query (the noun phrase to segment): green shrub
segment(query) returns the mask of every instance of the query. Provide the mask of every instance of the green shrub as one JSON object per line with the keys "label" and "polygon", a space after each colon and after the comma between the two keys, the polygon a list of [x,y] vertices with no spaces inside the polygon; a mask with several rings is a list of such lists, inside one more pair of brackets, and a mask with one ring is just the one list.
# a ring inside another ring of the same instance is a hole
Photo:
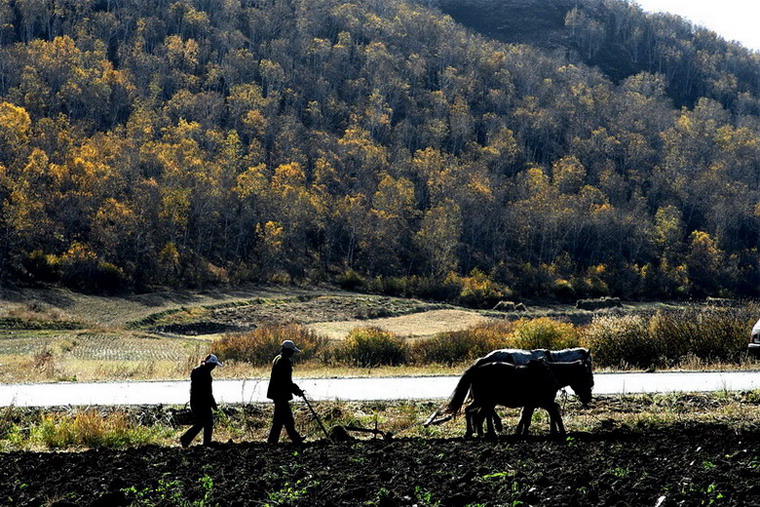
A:
{"label": "green shrub", "polygon": [[121,268],[113,264],[103,261],[99,261],[92,275],[91,282],[92,288],[99,292],[108,292],[106,293],[118,292],[128,287],[129,279]]}
{"label": "green shrub", "polygon": [[700,358],[710,361],[720,360],[725,361],[736,361],[747,352],[748,332],[751,328],[757,315],[750,315],[740,309],[724,308],[711,308],[700,313],[698,321],[699,329],[694,335],[695,340],[693,346],[694,353]]}
{"label": "green shrub", "polygon": [[50,414],[44,415],[36,426],[31,429],[31,439],[49,448],[89,447],[96,448],[102,447],[119,448],[149,443],[155,440],[157,429],[140,425],[130,419],[126,413],[116,412],[107,416],[101,414],[94,410],[85,410],[77,413],[73,416],[65,414]]}
{"label": "green shrub", "polygon": [[281,344],[285,340],[292,340],[302,352],[296,355],[293,359],[305,361],[313,358],[325,350],[328,339],[312,330],[296,324],[263,327],[246,333],[234,334],[227,334],[213,341],[209,351],[217,355],[220,359],[247,362],[253,365],[261,366],[269,364],[280,351]]}
{"label": "green shrub", "polygon": [[464,279],[452,273],[442,280],[430,277],[411,276],[401,277],[388,277],[378,276],[366,282],[364,286],[370,292],[396,297],[417,298],[455,303],[459,302],[464,285]]}
{"label": "green shrub", "polygon": [[486,274],[477,269],[473,269],[469,277],[461,278],[462,287],[459,296],[459,303],[465,306],[476,308],[492,308],[499,301],[507,297],[511,296],[511,291],[490,280]]}
{"label": "green shrub", "polygon": [[60,267],[58,258],[54,255],[47,255],[41,250],[35,250],[28,255],[23,261],[23,266],[33,280],[43,282],[55,282],[59,280],[61,275]]}
{"label": "green shrub", "polygon": [[61,271],[61,281],[68,287],[73,289],[85,291],[92,290],[91,280],[97,268],[98,262],[97,255],[91,247],[85,243],[73,242],[69,250],[60,257],[59,264]]}
{"label": "green shrub", "polygon": [[706,361],[736,360],[746,352],[748,330],[752,326],[753,316],[745,309],[708,307],[656,313],[650,320],[648,328],[649,333],[657,344],[659,353],[666,359],[668,364],[676,364],[689,354]]}
{"label": "green shrub", "polygon": [[697,358],[707,363],[719,361],[739,361],[746,353],[747,337],[756,317],[757,309],[753,306],[741,308],[690,308],[679,310],[659,311],[647,319],[639,316],[611,317],[599,317],[585,331],[585,343],[591,350],[595,361],[602,366],[616,367],[629,365],[644,368],[654,366],[676,366],[688,358]]}
{"label": "green shrub", "polygon": [[363,276],[352,269],[347,269],[342,273],[338,276],[337,281],[338,285],[342,288],[346,290],[355,290],[363,287],[367,284]]}
{"label": "green shrub", "polygon": [[659,353],[657,344],[650,336],[645,319],[640,316],[624,316],[622,317],[597,317],[585,330],[585,336],[584,345],[590,349],[595,362],[601,366],[620,367],[632,366],[643,367],[649,367],[657,363]]}
{"label": "green shrub", "polygon": [[674,365],[694,351],[693,350],[695,327],[695,323],[685,319],[686,315],[681,312],[668,311],[668,312],[659,311],[649,318],[647,326],[647,335],[657,350],[658,359],[657,366]]}
{"label": "green shrub", "polygon": [[462,288],[461,279],[448,277],[443,280],[429,277],[412,277],[410,281],[411,289],[420,298],[431,300],[451,302],[455,302],[461,292]]}
{"label": "green shrub", "polygon": [[348,336],[332,353],[335,360],[344,364],[365,367],[384,365],[389,365],[393,366],[403,364],[407,361],[407,346],[403,339],[390,332],[374,327],[358,328],[351,331]]}
{"label": "green shrub", "polygon": [[573,301],[576,297],[576,293],[574,288],[570,281],[563,278],[559,278],[553,281],[553,292],[556,298],[561,301]]}
{"label": "green shrub", "polygon": [[546,348],[555,350],[570,347],[578,346],[580,338],[577,329],[571,324],[556,321],[547,317],[543,317],[535,319],[521,319],[515,323],[515,328],[510,341],[515,348],[526,349]]}
{"label": "green shrub", "polygon": [[368,283],[368,288],[370,292],[396,297],[412,297],[416,295],[413,283],[414,277],[389,277],[377,276]]}
{"label": "green shrub", "polygon": [[442,364],[450,366],[479,358],[496,349],[505,348],[509,343],[509,336],[514,327],[512,323],[507,321],[500,321],[472,327],[466,330],[440,333],[431,338],[417,341],[411,344],[409,354],[412,361],[417,364]]}

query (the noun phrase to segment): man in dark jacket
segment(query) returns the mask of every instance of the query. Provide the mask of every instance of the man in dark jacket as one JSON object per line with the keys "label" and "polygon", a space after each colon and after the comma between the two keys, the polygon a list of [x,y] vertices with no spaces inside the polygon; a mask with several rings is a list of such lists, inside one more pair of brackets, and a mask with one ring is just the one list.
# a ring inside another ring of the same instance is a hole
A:
{"label": "man in dark jacket", "polygon": [[295,443],[302,443],[303,439],[296,430],[294,421],[289,402],[293,399],[293,394],[303,397],[303,392],[292,380],[292,365],[291,358],[293,354],[300,351],[291,340],[285,340],[281,346],[281,353],[273,359],[270,381],[266,397],[274,401],[274,412],[272,426],[268,439],[268,443],[278,443],[283,424],[290,439]]}
{"label": "man in dark jacket", "polygon": [[210,354],[191,372],[190,403],[193,419],[193,426],[179,438],[182,447],[187,447],[202,429],[204,431],[203,440],[203,445],[209,445],[212,439],[213,423],[213,417],[212,410],[218,408],[212,392],[212,378],[211,373],[216,366],[222,366],[216,355]]}

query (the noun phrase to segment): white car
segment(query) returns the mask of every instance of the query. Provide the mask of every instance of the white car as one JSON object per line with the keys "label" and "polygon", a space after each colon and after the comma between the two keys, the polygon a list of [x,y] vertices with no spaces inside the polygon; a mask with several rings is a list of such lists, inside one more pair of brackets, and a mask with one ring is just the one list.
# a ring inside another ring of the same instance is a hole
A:
{"label": "white car", "polygon": [[750,336],[750,339],[748,347],[748,352],[752,355],[756,356],[760,356],[760,320],[753,326]]}

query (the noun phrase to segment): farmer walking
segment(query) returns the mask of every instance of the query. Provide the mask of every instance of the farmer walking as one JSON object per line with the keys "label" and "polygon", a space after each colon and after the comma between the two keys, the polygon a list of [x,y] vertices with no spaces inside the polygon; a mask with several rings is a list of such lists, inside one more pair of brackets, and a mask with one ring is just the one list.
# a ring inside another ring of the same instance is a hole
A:
{"label": "farmer walking", "polygon": [[213,428],[213,417],[212,410],[218,408],[212,392],[212,378],[211,373],[216,366],[222,366],[216,355],[210,354],[196,367],[192,371],[190,377],[191,381],[190,392],[190,404],[193,420],[193,426],[179,438],[182,447],[188,447],[194,438],[203,430],[203,445],[211,445]]}
{"label": "farmer walking", "polygon": [[273,444],[278,442],[283,425],[291,441],[298,444],[302,443],[303,439],[296,430],[290,404],[294,394],[298,396],[303,396],[303,392],[292,380],[292,365],[291,358],[295,353],[300,351],[291,340],[284,340],[281,346],[281,352],[273,359],[270,381],[266,397],[274,401],[274,410],[272,427],[268,437],[268,442]]}

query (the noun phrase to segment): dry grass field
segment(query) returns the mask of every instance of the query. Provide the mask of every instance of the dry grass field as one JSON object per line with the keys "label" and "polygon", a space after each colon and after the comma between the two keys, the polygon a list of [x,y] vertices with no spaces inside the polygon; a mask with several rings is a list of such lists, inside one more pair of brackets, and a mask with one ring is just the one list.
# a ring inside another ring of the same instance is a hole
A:
{"label": "dry grass field", "polygon": [[[458,331],[487,322],[492,319],[476,312],[454,309],[441,309],[428,311],[395,317],[371,319],[371,325],[404,337],[413,338],[421,338],[430,337],[437,333],[448,331]],[[346,337],[352,329],[368,326],[368,320],[353,320],[322,322],[308,325],[308,327],[334,340],[340,340]]]}
{"label": "dry grass field", "polygon": [[[25,289],[0,291],[0,383],[68,380],[183,379],[202,356],[208,352],[212,341],[228,334],[285,324],[298,324],[334,343],[340,343],[353,329],[375,327],[414,344],[443,333],[473,329],[491,322],[546,318],[581,326],[602,315],[615,317],[627,314],[650,315],[658,310],[671,311],[679,306],[662,303],[628,304],[621,308],[594,312],[576,309],[569,305],[529,305],[525,312],[503,312],[470,309],[416,300],[345,292],[333,289],[286,287],[250,287],[241,289],[200,292],[171,291],[123,296],[105,297],[76,293],[63,289]],[[454,374],[460,373],[463,362],[421,365],[357,367],[328,361],[309,361],[299,365],[299,374],[304,376]],[[217,373],[220,378],[247,378],[267,375],[266,368],[239,362]],[[680,365],[687,368],[756,368],[758,363],[747,360],[724,364],[691,358]]]}
{"label": "dry grass field", "polygon": [[[166,292],[125,296],[103,297],[77,293],[62,289],[27,289],[1,292],[0,298],[0,382],[28,382],[32,381],[184,378],[199,358],[206,354],[211,341],[225,333],[272,325],[293,323],[306,325],[334,340],[341,340],[355,327],[378,326],[405,337],[429,336],[439,331],[464,329],[489,318],[476,312],[413,300],[356,294],[330,290],[250,287],[246,289],[204,292]],[[220,373],[224,377],[245,377],[264,375],[264,370],[239,364]],[[358,374],[339,367],[310,367],[315,375]],[[419,368],[406,368],[405,372],[418,373]]]}

